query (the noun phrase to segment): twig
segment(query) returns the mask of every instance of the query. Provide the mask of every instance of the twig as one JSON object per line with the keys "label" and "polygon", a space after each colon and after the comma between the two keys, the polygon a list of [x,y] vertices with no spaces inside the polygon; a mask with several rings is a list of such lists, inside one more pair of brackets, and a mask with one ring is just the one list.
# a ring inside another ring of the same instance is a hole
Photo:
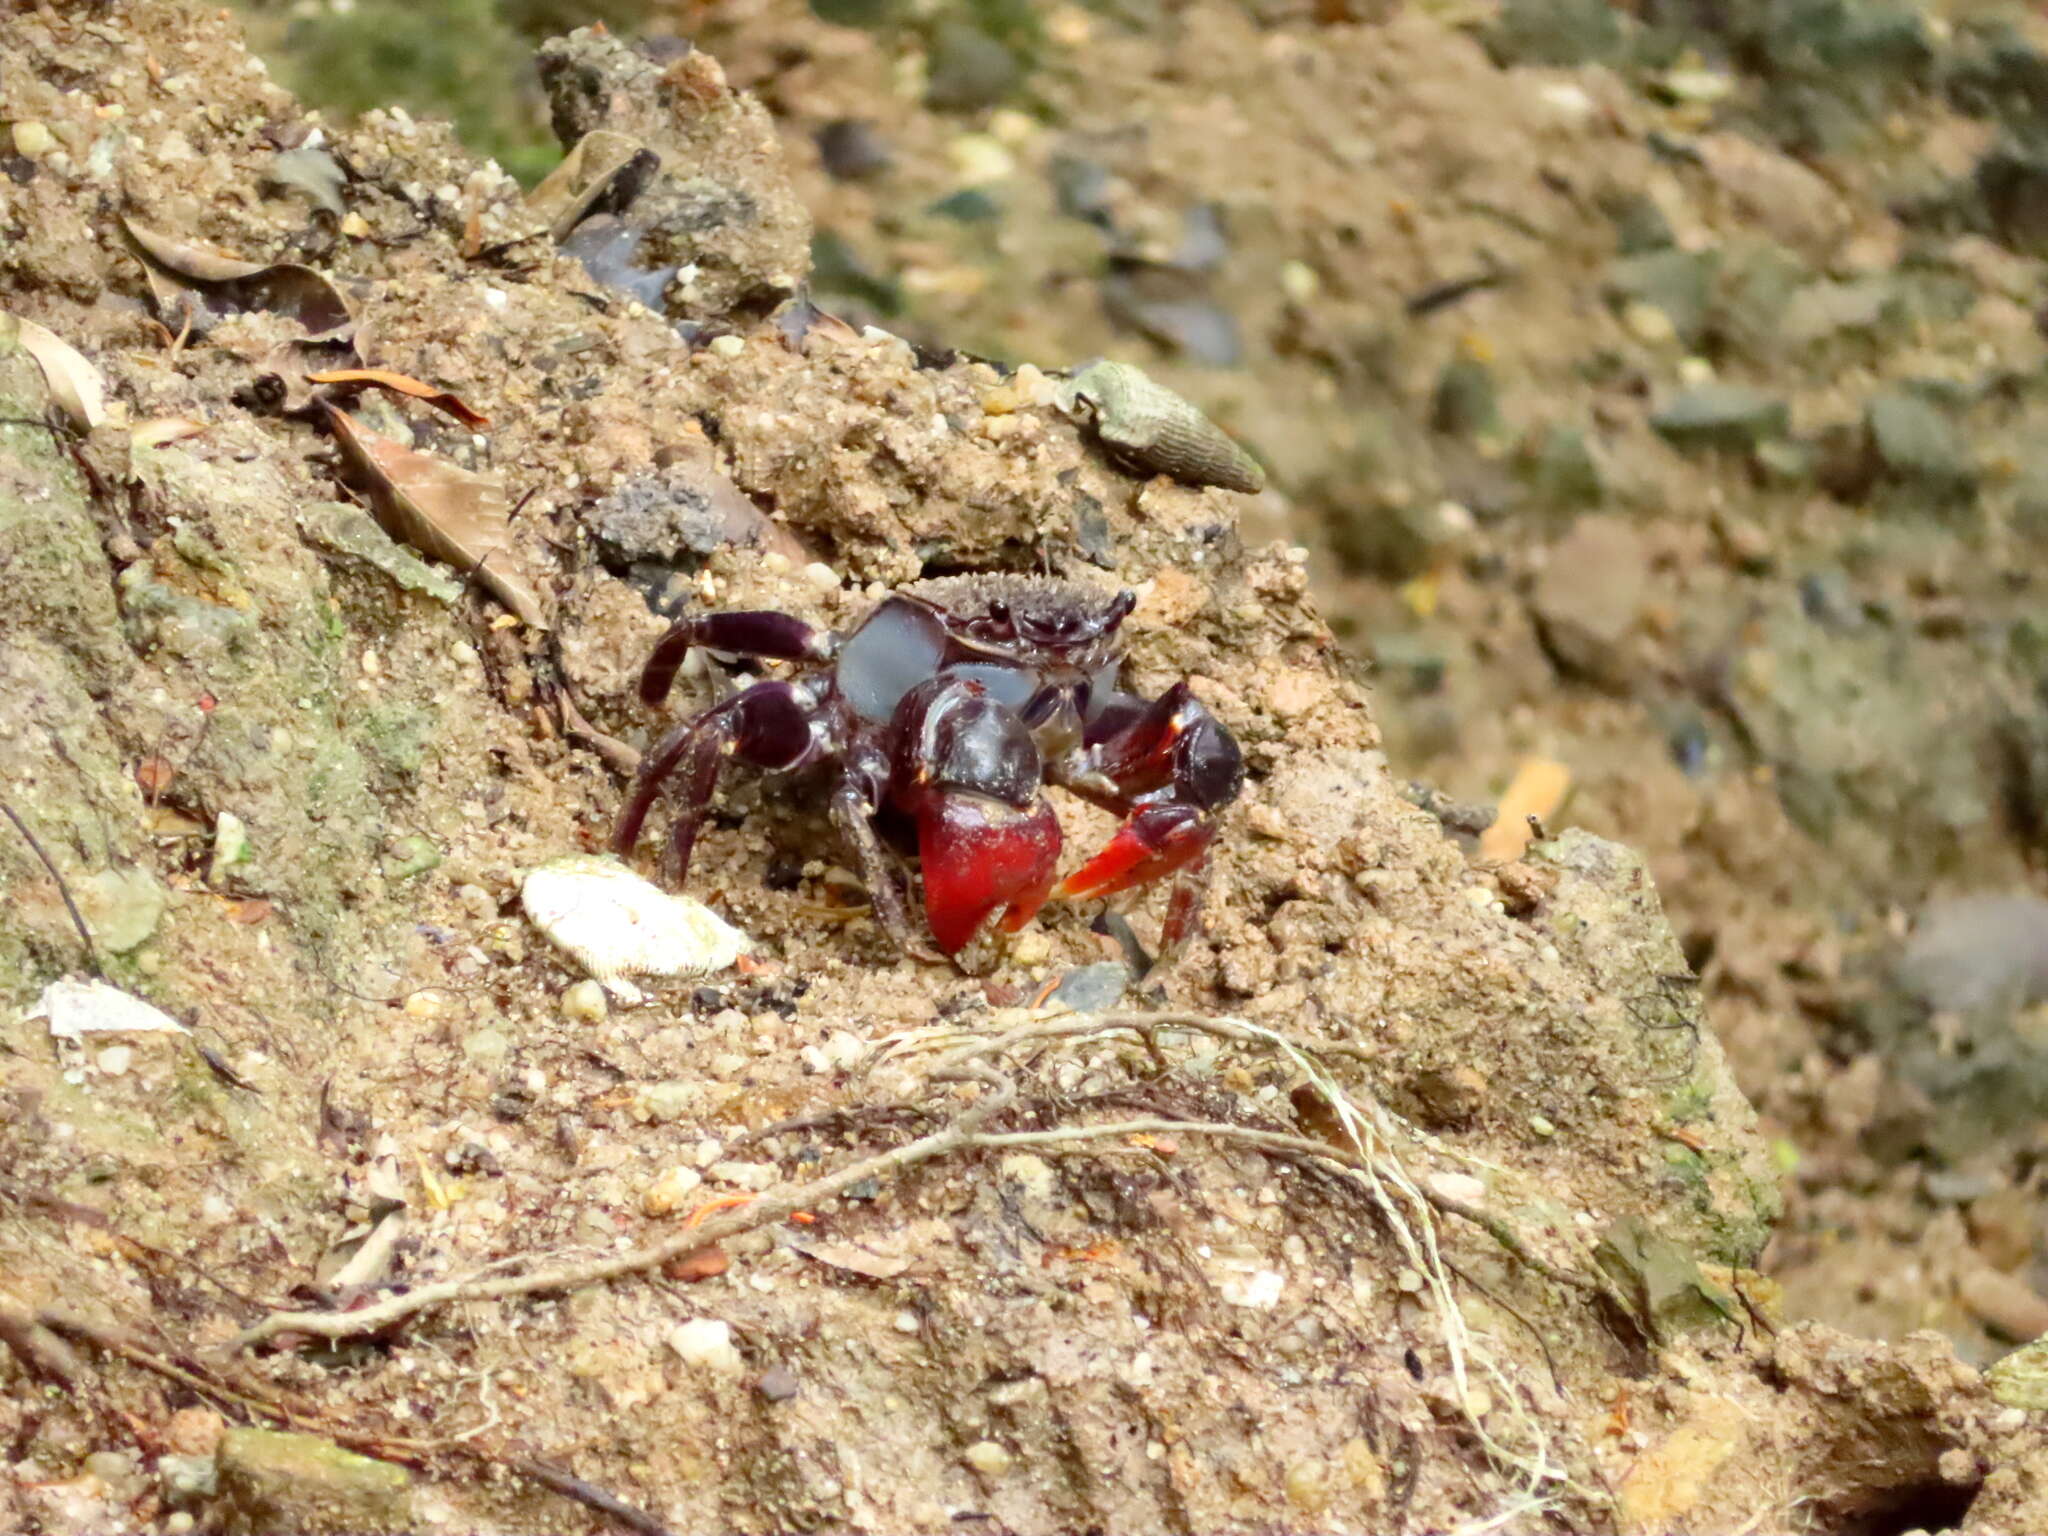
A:
{"label": "twig", "polygon": [[105,974],[98,956],[91,933],[62,874],[28,825],[9,803],[0,799],[0,811],[14,824],[48,872],[56,885],[86,953],[87,961],[95,976],[105,981]]}
{"label": "twig", "polygon": [[673,1536],[668,1528],[651,1515],[584,1480],[541,1462],[530,1460],[513,1460],[502,1464],[566,1497],[609,1516],[644,1536]]}
{"label": "twig", "polygon": [[31,1316],[16,1316],[0,1305],[0,1340],[18,1348],[7,1324],[19,1321],[46,1339],[53,1334],[73,1338],[214,1400],[225,1402],[296,1429],[313,1430],[336,1443],[363,1453],[425,1470],[434,1455],[456,1457],[479,1465],[505,1468],[614,1519],[645,1536],[673,1536],[654,1517],[597,1486],[531,1458],[498,1455],[486,1448],[462,1443],[473,1431],[442,1441],[425,1441],[357,1429],[249,1388],[233,1385],[196,1363],[177,1362],[118,1329],[48,1307]]}
{"label": "twig", "polygon": [[898,1148],[856,1162],[822,1178],[762,1196],[745,1207],[716,1217],[695,1228],[629,1252],[501,1279],[440,1282],[346,1313],[311,1312],[275,1313],[233,1339],[231,1348],[250,1348],[286,1333],[338,1339],[379,1332],[422,1311],[457,1301],[496,1299],[575,1289],[653,1270],[685,1253],[718,1244],[811,1207],[864,1180],[891,1174],[969,1146],[980,1125],[1014,1101],[1015,1085],[998,1073],[966,1063],[953,1077],[981,1080],[987,1092],[943,1129]]}

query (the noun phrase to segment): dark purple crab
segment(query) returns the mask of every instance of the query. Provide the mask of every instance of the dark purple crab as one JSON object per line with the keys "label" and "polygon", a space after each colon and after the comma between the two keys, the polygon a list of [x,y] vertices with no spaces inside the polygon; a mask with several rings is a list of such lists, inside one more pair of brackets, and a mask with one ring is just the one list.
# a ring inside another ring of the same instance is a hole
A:
{"label": "dark purple crab", "polygon": [[[629,853],[666,781],[679,776],[681,805],[672,830],[674,879],[682,881],[722,763],[731,758],[773,773],[820,763],[832,773],[831,817],[853,853],[879,922],[902,949],[911,948],[911,929],[883,838],[914,845],[922,861],[926,918],[941,951],[956,955],[995,913],[1006,931],[1021,929],[1050,895],[1091,898],[1173,875],[1163,944],[1169,955],[1193,933],[1198,920],[1218,813],[1240,793],[1244,763],[1235,739],[1182,682],[1152,702],[1119,690],[1119,627],[1136,602],[1129,590],[1107,597],[1045,577],[987,576],[930,580],[890,595],[847,635],[826,632],[775,610],[716,613],[678,619],[656,645],[642,672],[640,695],[651,706],[664,700],[689,649],[795,663],[792,675],[758,681],[669,731],[645,756],[614,833],[614,850]],[[1108,846],[1053,891],[1062,832],[1041,788],[1055,783],[1127,818]]]}

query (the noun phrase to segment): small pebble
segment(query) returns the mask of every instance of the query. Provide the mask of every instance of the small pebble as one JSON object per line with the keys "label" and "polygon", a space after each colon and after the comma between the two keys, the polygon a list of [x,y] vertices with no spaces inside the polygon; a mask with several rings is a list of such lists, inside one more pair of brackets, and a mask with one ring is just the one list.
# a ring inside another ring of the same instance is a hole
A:
{"label": "small pebble", "polygon": [[920,1334],[922,1327],[920,1320],[916,1314],[908,1310],[902,1310],[895,1315],[893,1322],[895,1329],[900,1333],[911,1335]]}
{"label": "small pebble", "polygon": [[842,579],[839,572],[829,565],[822,562],[810,562],[803,569],[802,576],[807,583],[820,591],[837,591],[841,585]]}
{"label": "small pebble", "polygon": [[686,1363],[704,1366],[721,1374],[738,1375],[744,1370],[744,1363],[732,1342],[730,1326],[722,1320],[699,1317],[680,1324],[669,1334],[667,1342],[676,1355]]}
{"label": "small pebble", "polygon": [[133,1061],[133,1048],[126,1045],[115,1045],[102,1050],[97,1056],[97,1064],[101,1072],[109,1076],[120,1076],[127,1072]]}
{"label": "small pebble", "polygon": [[1528,1123],[1530,1130],[1537,1136],[1547,1138],[1557,1134],[1557,1125],[1547,1117],[1540,1114],[1530,1116]]}
{"label": "small pebble", "polygon": [[963,1460],[976,1471],[990,1477],[1004,1476],[1014,1463],[1014,1456],[1006,1447],[992,1440],[983,1440],[967,1448],[963,1455]]}
{"label": "small pebble", "polygon": [[769,1369],[761,1375],[756,1384],[756,1389],[762,1397],[770,1401],[785,1401],[797,1395],[800,1389],[799,1381],[793,1372],[780,1367]]}
{"label": "small pebble", "polygon": [[668,1169],[655,1179],[642,1194],[642,1208],[649,1217],[667,1217],[682,1209],[702,1183],[702,1176],[694,1169],[677,1165]]}
{"label": "small pebble", "polygon": [[710,350],[716,355],[725,359],[737,358],[744,352],[746,343],[742,337],[728,334],[714,338],[710,345]]}
{"label": "small pebble", "polygon": [[608,1015],[608,1001],[602,986],[594,980],[586,980],[571,985],[561,993],[560,1008],[564,1017],[574,1022],[593,1023],[603,1021]]}
{"label": "small pebble", "polygon": [[36,159],[46,154],[56,146],[55,137],[45,123],[33,120],[23,120],[12,124],[12,135],[14,147],[17,153],[29,159]]}

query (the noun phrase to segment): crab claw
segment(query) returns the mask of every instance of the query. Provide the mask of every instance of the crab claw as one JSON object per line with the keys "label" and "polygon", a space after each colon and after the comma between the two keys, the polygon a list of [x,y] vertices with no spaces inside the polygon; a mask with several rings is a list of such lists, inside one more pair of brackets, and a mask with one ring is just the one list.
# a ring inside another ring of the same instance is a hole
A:
{"label": "crab claw", "polygon": [[1056,894],[1063,898],[1087,898],[1115,893],[1162,877],[1195,863],[1206,853],[1215,835],[1215,821],[1197,807],[1182,803],[1168,802],[1138,807],[1100,852],[1061,884]]}
{"label": "crab claw", "polygon": [[938,947],[949,956],[961,951],[991,914],[1006,908],[1001,927],[1012,933],[1029,921],[1049,895],[1061,846],[1059,823],[1042,796],[1025,810],[972,793],[939,791],[931,796],[917,818],[927,917]]}

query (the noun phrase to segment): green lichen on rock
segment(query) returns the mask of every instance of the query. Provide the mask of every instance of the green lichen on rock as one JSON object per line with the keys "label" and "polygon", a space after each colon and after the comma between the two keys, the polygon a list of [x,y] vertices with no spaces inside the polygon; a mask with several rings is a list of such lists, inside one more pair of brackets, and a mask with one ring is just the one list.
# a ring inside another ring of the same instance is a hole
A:
{"label": "green lichen on rock", "polygon": [[1561,877],[1548,903],[1551,927],[1561,941],[1578,949],[1620,1007],[1589,1011],[1584,1025],[1607,1033],[1606,1049],[1618,1057],[1613,1076],[1646,1100],[1656,1120],[1686,1129],[1683,1163],[1668,1164],[1645,1217],[1654,1232],[1703,1259],[1739,1268],[1752,1266],[1782,1209],[1782,1194],[1768,1147],[1758,1133],[1754,1111],[1734,1081],[1723,1050],[1707,1026],[1695,986],[1641,855],[1628,848],[1575,829],[1535,848],[1531,856],[1555,868]]}
{"label": "green lichen on rock", "polygon": [[350,1452],[319,1436],[254,1429],[231,1429],[222,1438],[218,1455],[218,1495],[215,1509],[221,1530],[235,1536],[285,1531],[301,1536],[406,1532],[412,1529],[411,1475],[403,1468]]}

